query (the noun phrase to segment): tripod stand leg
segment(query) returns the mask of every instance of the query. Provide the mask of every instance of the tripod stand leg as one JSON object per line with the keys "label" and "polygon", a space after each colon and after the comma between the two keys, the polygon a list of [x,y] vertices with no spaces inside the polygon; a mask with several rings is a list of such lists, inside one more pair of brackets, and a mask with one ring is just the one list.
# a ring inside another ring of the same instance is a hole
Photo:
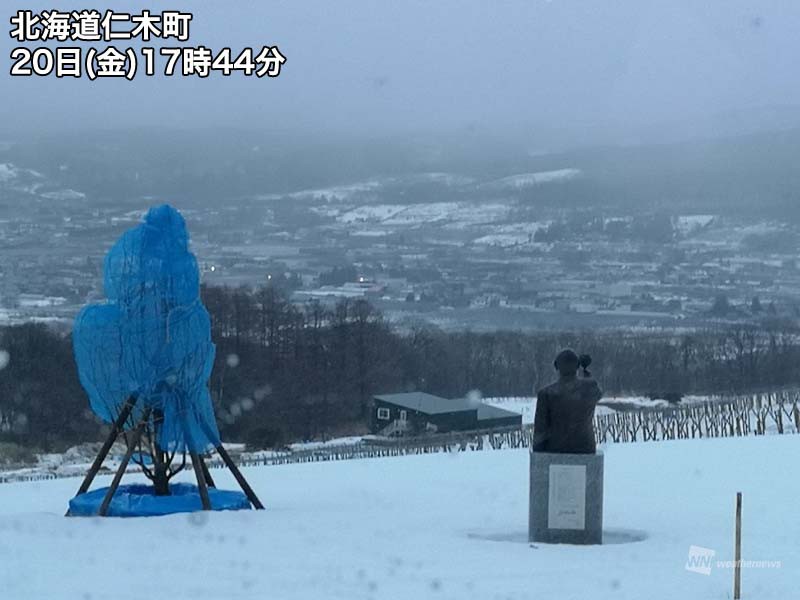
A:
{"label": "tripod stand leg", "polygon": [[147,425],[150,414],[150,409],[146,408],[142,416],[142,419],[133,432],[125,455],[105,496],[98,512],[98,516],[106,516],[110,504],[114,494],[117,490],[135,449]]}
{"label": "tripod stand leg", "polygon": [[193,466],[198,483],[198,487],[201,499],[203,510],[211,510],[211,505],[209,496],[207,483],[204,472],[204,466],[200,457],[197,452],[191,452],[190,455]]}
{"label": "tripod stand leg", "polygon": [[204,460],[202,456],[200,456],[200,462],[202,469],[204,477],[209,488],[216,488],[214,481],[212,477],[209,469]]}
{"label": "tripod stand leg", "polygon": [[[136,396],[131,396],[126,402],[117,418],[112,425],[112,428],[107,438],[86,475],[76,495],[76,496],[87,492],[100,469],[111,448],[121,432],[133,409],[136,402]],[[70,515],[68,509],[66,516]]]}
{"label": "tripod stand leg", "polygon": [[221,444],[215,448],[228,468],[232,473],[250,502],[258,510],[263,510],[264,507],[228,453]]}

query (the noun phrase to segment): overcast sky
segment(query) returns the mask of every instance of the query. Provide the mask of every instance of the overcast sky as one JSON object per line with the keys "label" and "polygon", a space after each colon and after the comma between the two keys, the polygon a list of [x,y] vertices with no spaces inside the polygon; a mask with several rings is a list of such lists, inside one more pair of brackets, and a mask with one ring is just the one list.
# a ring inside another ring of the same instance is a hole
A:
{"label": "overcast sky", "polygon": [[703,120],[722,113],[778,106],[800,106],[800,3],[796,0],[548,0],[314,0],[262,0],[255,2],[115,2],[106,4],[3,2],[5,24],[17,8],[115,8],[134,12],[165,7],[193,12],[191,44],[213,48],[277,45],[288,59],[280,78],[147,78],[140,74],[133,82],[10,77],[10,52],[17,44],[6,32],[2,46],[7,66],[0,81],[0,130],[152,126],[230,126],[379,135],[401,135],[466,130],[513,132],[544,127],[580,133],[587,142],[613,131],[658,136],[667,123]]}

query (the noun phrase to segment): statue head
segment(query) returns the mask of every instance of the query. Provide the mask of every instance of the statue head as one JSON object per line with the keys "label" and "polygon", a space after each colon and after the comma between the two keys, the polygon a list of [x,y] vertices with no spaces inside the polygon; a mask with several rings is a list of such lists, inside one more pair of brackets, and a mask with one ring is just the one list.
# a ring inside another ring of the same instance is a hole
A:
{"label": "statue head", "polygon": [[580,363],[578,355],[572,349],[563,349],[557,356],[554,362],[555,369],[559,372],[560,375],[565,377],[576,376]]}

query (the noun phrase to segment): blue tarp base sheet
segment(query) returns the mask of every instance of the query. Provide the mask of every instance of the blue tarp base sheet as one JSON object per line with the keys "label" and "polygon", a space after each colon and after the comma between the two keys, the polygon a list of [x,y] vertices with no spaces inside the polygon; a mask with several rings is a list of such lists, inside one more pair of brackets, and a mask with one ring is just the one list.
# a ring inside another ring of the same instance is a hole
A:
{"label": "blue tarp base sheet", "polygon": [[[185,483],[170,484],[171,496],[155,496],[153,486],[145,484],[137,484],[121,485],[117,490],[110,504],[107,516],[118,517],[136,517],[157,516],[202,511],[202,506],[199,491],[196,485]],[[108,488],[100,488],[77,496],[69,501],[70,516],[96,516]],[[209,496],[213,510],[217,511],[250,509],[250,504],[246,496],[241,492],[209,488]]]}

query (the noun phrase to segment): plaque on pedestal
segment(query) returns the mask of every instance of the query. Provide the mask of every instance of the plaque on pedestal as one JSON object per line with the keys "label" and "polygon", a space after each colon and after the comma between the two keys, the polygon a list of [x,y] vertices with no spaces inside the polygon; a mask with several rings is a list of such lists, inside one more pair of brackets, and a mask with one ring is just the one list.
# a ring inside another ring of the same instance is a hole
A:
{"label": "plaque on pedestal", "polygon": [[603,454],[576,454],[532,452],[530,474],[530,504],[529,537],[531,542],[549,543],[602,544],[603,490]]}

